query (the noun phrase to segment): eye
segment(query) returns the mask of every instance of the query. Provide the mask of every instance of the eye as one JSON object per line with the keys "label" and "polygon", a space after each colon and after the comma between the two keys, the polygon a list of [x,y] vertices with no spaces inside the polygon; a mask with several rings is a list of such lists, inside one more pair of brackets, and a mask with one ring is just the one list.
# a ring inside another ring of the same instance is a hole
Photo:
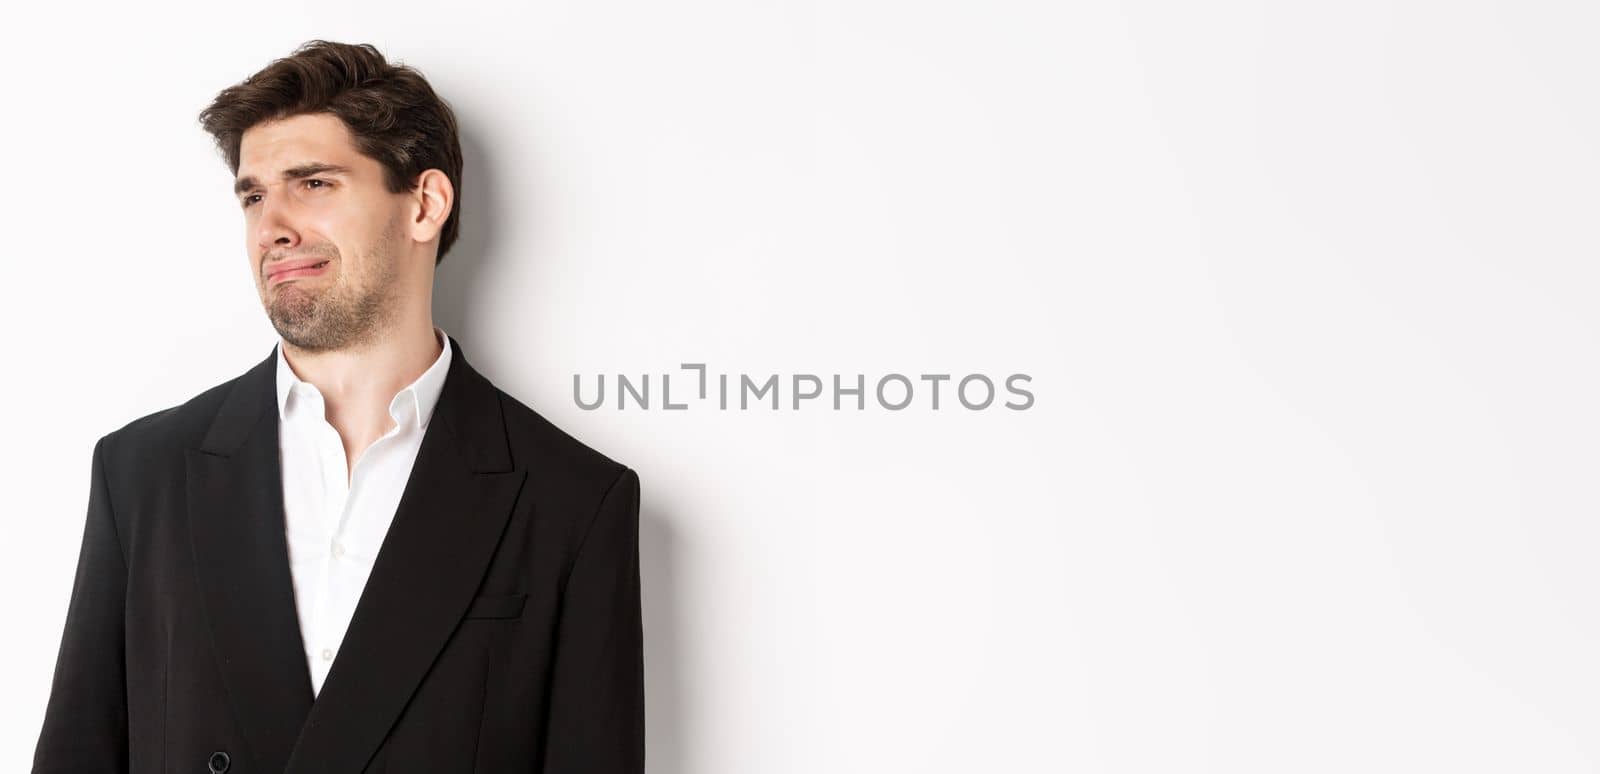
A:
{"label": "eye", "polygon": [[314,187],[320,188],[327,187],[328,183],[324,180],[312,178],[304,181],[307,187],[313,187],[312,184],[318,184]]}
{"label": "eye", "polygon": [[241,201],[242,207],[247,208],[257,200],[260,196],[260,194],[251,194],[244,197]]}

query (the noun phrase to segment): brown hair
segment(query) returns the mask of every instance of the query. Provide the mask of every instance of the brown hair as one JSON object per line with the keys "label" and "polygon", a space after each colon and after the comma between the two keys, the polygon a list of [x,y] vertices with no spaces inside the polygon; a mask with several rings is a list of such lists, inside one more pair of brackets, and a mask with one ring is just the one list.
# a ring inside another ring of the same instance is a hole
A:
{"label": "brown hair", "polygon": [[223,90],[199,116],[200,123],[212,137],[234,175],[239,171],[241,136],[258,123],[310,113],[330,113],[341,119],[350,132],[358,151],[383,165],[387,189],[394,194],[414,190],[417,178],[426,169],[440,169],[454,188],[454,202],[441,233],[436,259],[439,263],[456,240],[459,229],[462,159],[455,117],[449,105],[437,95],[419,71],[400,63],[390,64],[374,46],[311,40],[239,83]]}

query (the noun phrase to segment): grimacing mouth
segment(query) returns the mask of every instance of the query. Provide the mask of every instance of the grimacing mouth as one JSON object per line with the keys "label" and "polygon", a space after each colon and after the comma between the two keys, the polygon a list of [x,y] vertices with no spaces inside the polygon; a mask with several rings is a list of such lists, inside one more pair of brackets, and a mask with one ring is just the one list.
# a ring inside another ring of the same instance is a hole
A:
{"label": "grimacing mouth", "polygon": [[[327,259],[318,263],[303,267],[297,267],[296,271],[301,268],[309,268],[316,269],[324,267],[330,263],[331,259]],[[269,273],[266,280],[270,281],[274,273]]]}

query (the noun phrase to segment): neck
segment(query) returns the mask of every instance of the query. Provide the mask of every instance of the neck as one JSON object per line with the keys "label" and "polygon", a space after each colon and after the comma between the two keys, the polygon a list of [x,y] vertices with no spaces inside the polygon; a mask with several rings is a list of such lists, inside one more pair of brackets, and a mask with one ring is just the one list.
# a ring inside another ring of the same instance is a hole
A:
{"label": "neck", "polygon": [[281,343],[284,357],[297,377],[316,386],[326,402],[330,420],[336,415],[360,423],[363,417],[380,424],[388,418],[388,407],[395,394],[415,380],[438,359],[443,347],[435,334],[431,314],[397,325],[373,338],[370,343],[346,349],[315,352],[302,350],[285,341]]}

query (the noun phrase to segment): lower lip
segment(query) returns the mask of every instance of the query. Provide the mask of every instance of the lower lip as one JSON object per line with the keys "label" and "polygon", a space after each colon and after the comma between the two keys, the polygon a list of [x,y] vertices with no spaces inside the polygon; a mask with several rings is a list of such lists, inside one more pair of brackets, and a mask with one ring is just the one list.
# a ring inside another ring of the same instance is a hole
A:
{"label": "lower lip", "polygon": [[287,280],[318,275],[325,272],[330,264],[325,264],[320,267],[316,268],[309,267],[289,270],[272,274],[269,278],[269,281],[274,284]]}

